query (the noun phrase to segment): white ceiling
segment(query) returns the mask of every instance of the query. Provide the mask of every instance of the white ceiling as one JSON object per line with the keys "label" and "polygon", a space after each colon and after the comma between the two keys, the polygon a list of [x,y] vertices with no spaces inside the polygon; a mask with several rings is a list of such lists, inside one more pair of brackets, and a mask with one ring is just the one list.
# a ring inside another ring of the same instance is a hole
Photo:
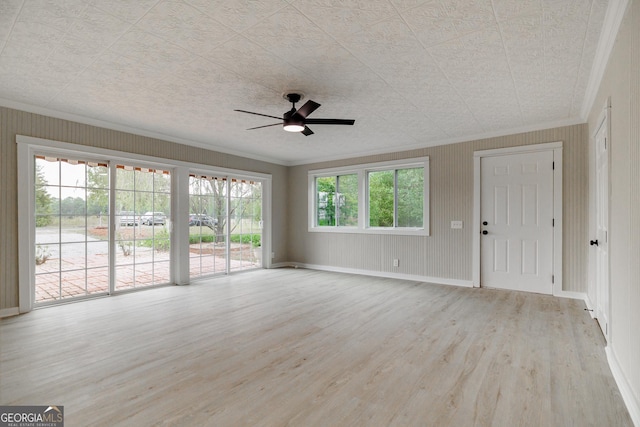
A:
{"label": "white ceiling", "polygon": [[[581,114],[607,7],[606,0],[143,0],[0,0],[0,102],[4,105],[220,150],[290,165],[363,154],[396,151],[585,121]],[[310,118],[355,118],[355,126],[310,126],[316,133],[307,137],[282,131],[281,126],[249,131],[244,129],[276,122],[272,119],[233,112],[238,108],[280,117],[291,106],[281,95],[294,89],[322,105]]]}

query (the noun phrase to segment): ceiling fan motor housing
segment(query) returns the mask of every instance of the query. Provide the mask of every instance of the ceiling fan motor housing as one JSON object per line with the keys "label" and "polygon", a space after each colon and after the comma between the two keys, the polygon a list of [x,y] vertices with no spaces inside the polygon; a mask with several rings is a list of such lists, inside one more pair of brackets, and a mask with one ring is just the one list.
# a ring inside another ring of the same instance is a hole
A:
{"label": "ceiling fan motor housing", "polygon": [[284,113],[283,118],[283,126],[284,130],[292,132],[298,132],[302,131],[305,127],[304,118],[296,114],[295,108],[292,108],[291,110]]}

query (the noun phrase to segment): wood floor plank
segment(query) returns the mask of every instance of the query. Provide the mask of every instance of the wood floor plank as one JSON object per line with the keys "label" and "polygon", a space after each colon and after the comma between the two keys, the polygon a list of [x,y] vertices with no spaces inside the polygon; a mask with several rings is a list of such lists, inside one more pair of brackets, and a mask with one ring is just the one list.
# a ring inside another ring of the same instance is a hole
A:
{"label": "wood floor plank", "polygon": [[163,288],[47,308],[0,321],[0,404],[20,405],[43,404],[64,405],[67,425],[285,426],[389,426],[633,426],[606,362],[603,338],[580,301],[516,292],[465,288],[298,269],[260,270],[208,280],[188,286]]}

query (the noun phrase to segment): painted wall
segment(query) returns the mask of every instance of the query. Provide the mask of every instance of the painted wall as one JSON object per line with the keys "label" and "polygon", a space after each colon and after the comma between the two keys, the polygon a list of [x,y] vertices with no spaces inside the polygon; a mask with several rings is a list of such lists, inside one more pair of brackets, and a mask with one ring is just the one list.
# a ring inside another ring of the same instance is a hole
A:
{"label": "painted wall", "polygon": [[[610,269],[610,350],[614,357],[613,363],[619,366],[629,387],[633,402],[629,411],[636,414],[636,422],[640,422],[640,308],[640,231],[640,1],[633,0],[629,3],[593,107],[589,115],[590,151],[594,151],[593,133],[597,130],[598,120],[607,98],[611,96],[610,175],[610,216],[609,239]],[[595,237],[595,223],[592,217],[590,235]],[[595,216],[593,201],[591,210]],[[595,174],[592,164],[591,176]],[[595,191],[589,192],[595,197]]]}
{"label": "painted wall", "polygon": [[272,249],[276,255],[274,262],[287,261],[287,231],[286,192],[278,190],[286,187],[287,167],[269,163],[169,142],[96,127],[44,116],[0,107],[0,310],[18,307],[18,224],[17,197],[18,191],[25,191],[17,181],[17,156],[16,135],[18,134],[96,147],[202,164],[242,170],[272,174],[273,197],[272,210]]}
{"label": "painted wall", "polygon": [[[414,275],[465,281],[472,281],[473,157],[474,151],[559,141],[563,142],[564,247],[563,254],[563,291],[586,292],[586,273],[588,226],[588,174],[587,125],[571,126],[398,153],[372,156],[291,167],[288,184],[290,221],[289,226],[289,252],[291,261],[339,268]],[[430,156],[430,217],[431,237],[308,232],[307,175],[309,170],[415,157]],[[452,230],[449,223],[453,220],[464,220],[463,230]],[[393,258],[400,259],[400,267],[392,267]]]}

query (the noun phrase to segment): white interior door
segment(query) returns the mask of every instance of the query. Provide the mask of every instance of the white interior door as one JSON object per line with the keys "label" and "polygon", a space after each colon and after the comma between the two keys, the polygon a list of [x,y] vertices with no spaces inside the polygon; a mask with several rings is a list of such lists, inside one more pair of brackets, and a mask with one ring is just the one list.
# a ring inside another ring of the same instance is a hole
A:
{"label": "white interior door", "polygon": [[596,317],[606,339],[608,339],[609,297],[609,261],[608,250],[609,194],[608,190],[609,184],[609,165],[607,141],[608,137],[608,126],[606,117],[595,136],[596,162],[596,240],[591,241],[592,246],[596,246]]}
{"label": "white interior door", "polygon": [[480,207],[481,233],[481,286],[548,294],[552,293],[553,281],[553,151],[534,152],[482,157],[480,165],[481,191]]}

